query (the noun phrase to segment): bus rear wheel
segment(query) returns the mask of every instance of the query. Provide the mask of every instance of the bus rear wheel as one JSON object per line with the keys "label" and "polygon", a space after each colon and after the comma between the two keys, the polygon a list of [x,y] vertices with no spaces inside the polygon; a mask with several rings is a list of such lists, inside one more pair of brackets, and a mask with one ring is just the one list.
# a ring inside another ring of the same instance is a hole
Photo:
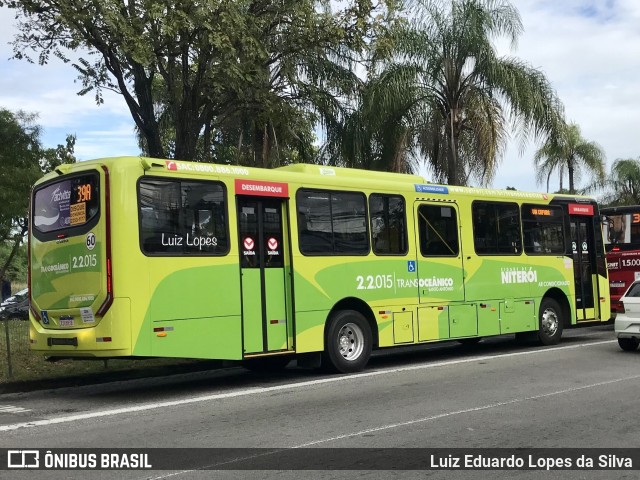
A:
{"label": "bus rear wheel", "polygon": [[324,369],[342,373],[350,373],[362,370],[366,365],[370,357],[372,349],[372,335],[370,327],[363,315],[356,311],[350,310],[343,310],[331,315],[326,333],[322,364]]}
{"label": "bus rear wheel", "polygon": [[544,345],[555,345],[559,343],[562,335],[563,327],[563,320],[561,308],[557,301],[551,298],[544,298],[540,304],[539,315],[539,319],[538,340]]}

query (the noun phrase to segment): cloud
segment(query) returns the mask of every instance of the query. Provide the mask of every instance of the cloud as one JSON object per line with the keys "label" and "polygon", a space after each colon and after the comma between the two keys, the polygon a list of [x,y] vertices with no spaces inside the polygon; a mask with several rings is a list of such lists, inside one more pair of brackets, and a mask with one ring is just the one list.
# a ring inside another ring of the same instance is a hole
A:
{"label": "cloud", "polygon": [[[521,37],[515,55],[545,73],[565,105],[567,120],[578,124],[585,139],[599,143],[606,153],[608,168],[616,158],[638,158],[640,151],[636,139],[640,116],[640,97],[637,93],[637,79],[640,74],[640,64],[637,59],[640,48],[640,32],[637,27],[640,16],[640,1],[575,1],[522,0],[516,2],[526,30]],[[498,189],[508,185],[524,190],[539,190],[543,187],[535,184],[532,161],[536,145],[530,145],[523,156],[519,157],[517,145],[511,144],[493,184]],[[558,178],[552,179],[551,190],[558,189]]]}
{"label": "cloud", "polygon": [[[515,51],[510,51],[500,42],[499,47],[502,53],[516,56],[545,73],[565,105],[567,118],[581,127],[582,135],[588,140],[598,142],[605,150],[609,166],[618,158],[637,158],[640,154],[640,147],[636,141],[640,115],[640,96],[637,92],[637,80],[640,76],[640,29],[640,2],[632,0],[519,0],[513,3],[520,12],[525,30]],[[42,67],[22,61],[8,60],[12,55],[12,47],[6,44],[13,38],[15,30],[14,13],[6,8],[0,8],[0,107],[40,113],[39,122],[44,128],[46,144],[53,145],[63,142],[66,133],[77,133],[77,154],[83,158],[139,153],[133,129],[133,123],[123,98],[114,94],[106,94],[105,105],[97,106],[91,94],[82,98],[76,95],[81,85],[74,83],[76,72],[71,66],[54,59],[49,65]],[[536,185],[533,170],[533,156],[537,145],[531,143],[521,157],[518,145],[512,143],[507,150],[492,186],[496,188],[515,187],[520,190],[542,190],[545,186]],[[552,179],[551,190],[558,189],[558,180]]]}
{"label": "cloud", "polygon": [[0,8],[0,107],[15,111],[21,110],[38,114],[37,123],[43,127],[43,142],[46,147],[64,143],[67,134],[77,134],[76,153],[78,158],[85,159],[126,154],[140,154],[134,132],[134,124],[124,100],[121,96],[109,91],[104,92],[104,104],[98,106],[92,93],[82,96],[76,95],[82,86],[76,82],[77,73],[72,66],[54,57],[45,67],[25,61],[12,59],[13,53],[12,46],[8,44],[16,33],[14,14],[6,8]]}

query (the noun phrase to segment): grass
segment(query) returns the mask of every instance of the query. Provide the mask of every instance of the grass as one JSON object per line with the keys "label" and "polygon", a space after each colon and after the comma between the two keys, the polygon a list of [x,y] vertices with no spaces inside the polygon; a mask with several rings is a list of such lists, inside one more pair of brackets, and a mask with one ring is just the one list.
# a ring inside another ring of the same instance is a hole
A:
{"label": "grass", "polygon": [[[64,379],[77,379],[81,377],[97,382],[111,378],[139,377],[154,374],[156,369],[162,372],[182,369],[191,367],[202,368],[207,365],[211,368],[211,362],[207,362],[185,359],[124,359],[94,360],[87,359],[69,360],[61,360],[54,362],[47,361],[45,357],[32,353],[29,348],[28,338],[29,322],[24,320],[12,319],[7,321],[0,321],[0,392],[11,389],[10,387],[27,382],[35,384],[39,382],[44,384],[50,381],[64,383]],[[12,286],[12,295],[27,287],[26,283],[14,282]],[[7,332],[9,340],[11,367],[11,376],[9,376],[9,362],[7,346]]]}
{"label": "grass", "polygon": [[[0,322],[0,392],[14,390],[18,384],[32,383],[31,388],[37,388],[39,384],[43,386],[49,383],[64,384],[66,378],[76,384],[84,377],[83,383],[94,383],[111,379],[137,378],[195,369],[212,368],[214,362],[208,362],[186,359],[122,359],[96,360],[83,359],[73,360],[47,361],[45,357],[33,353],[29,350],[28,337],[29,321],[14,319]],[[7,331],[9,336],[12,375],[9,377],[9,369],[7,345]]]}

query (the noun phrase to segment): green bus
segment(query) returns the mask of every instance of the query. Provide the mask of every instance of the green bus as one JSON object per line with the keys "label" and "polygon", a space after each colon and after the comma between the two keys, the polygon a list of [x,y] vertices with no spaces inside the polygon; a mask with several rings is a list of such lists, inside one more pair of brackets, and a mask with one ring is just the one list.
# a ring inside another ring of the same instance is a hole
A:
{"label": "green bus", "polygon": [[297,358],[300,364],[321,365],[343,373],[364,369],[373,349],[450,340],[473,343],[483,337],[507,334],[537,338],[543,345],[557,344],[564,328],[609,320],[610,307],[607,274],[599,210],[595,201],[584,197],[435,185],[418,176],[303,164],[265,169],[124,156],[63,165],[37,182],[32,191],[29,234],[30,348],[47,357],[174,357],[244,361],[249,368],[278,368]]}

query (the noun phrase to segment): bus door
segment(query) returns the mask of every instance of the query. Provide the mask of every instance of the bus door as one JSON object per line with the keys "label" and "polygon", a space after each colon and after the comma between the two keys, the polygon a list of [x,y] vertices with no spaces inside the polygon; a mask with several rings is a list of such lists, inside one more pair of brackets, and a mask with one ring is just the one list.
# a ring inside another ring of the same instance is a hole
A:
{"label": "bus door", "polygon": [[418,315],[418,340],[422,341],[447,338],[457,338],[477,335],[477,317],[474,305],[464,305],[465,297],[463,259],[459,235],[460,220],[457,205],[450,203],[442,203],[418,201],[415,206],[416,230],[418,250],[417,255],[417,280],[420,305]]}
{"label": "bus door", "polygon": [[597,265],[594,224],[594,210],[592,205],[584,204],[569,204],[571,240],[575,287],[575,296],[577,321],[593,320],[600,317],[599,306],[599,296],[597,276]]}
{"label": "bus door", "polygon": [[285,198],[253,197],[238,196],[237,201],[239,232],[242,299],[243,337],[244,354],[254,354],[289,350],[292,346],[291,325],[291,284],[286,274],[290,266],[289,247],[286,218],[286,202]]}

